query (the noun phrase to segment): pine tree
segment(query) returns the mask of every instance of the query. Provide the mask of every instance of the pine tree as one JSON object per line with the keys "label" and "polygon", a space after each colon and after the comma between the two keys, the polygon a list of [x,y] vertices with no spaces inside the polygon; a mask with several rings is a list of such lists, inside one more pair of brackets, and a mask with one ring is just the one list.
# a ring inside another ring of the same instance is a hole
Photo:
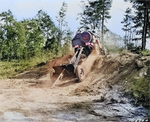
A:
{"label": "pine tree", "polygon": [[127,8],[125,12],[125,14],[122,22],[120,23],[124,24],[124,27],[121,29],[124,30],[125,34],[124,38],[124,42],[127,49],[129,44],[130,45],[132,42],[132,38],[133,30],[132,26],[133,22],[132,23],[133,16],[131,14],[132,10],[129,8]]}
{"label": "pine tree", "polygon": [[59,12],[57,16],[56,15],[56,19],[58,22],[58,28],[57,32],[58,30],[57,34],[58,44],[61,45],[61,41],[63,40],[63,35],[65,35],[66,28],[67,26],[67,22],[65,20],[67,9],[67,3],[63,2]]}
{"label": "pine tree", "polygon": [[148,0],[124,0],[126,1],[130,1],[133,5],[132,7],[136,10],[135,13],[135,17],[133,19],[134,26],[132,27],[135,29],[136,35],[142,35],[140,36],[142,37],[138,38],[142,40],[142,45],[141,43],[142,48],[140,49],[144,50],[146,46],[146,41],[147,37],[150,37],[150,18],[149,20],[150,16],[150,1]]}
{"label": "pine tree", "polygon": [[84,26],[84,28],[93,30],[94,29],[100,29],[101,27],[101,39],[103,42],[103,37],[105,32],[108,30],[107,27],[106,27],[104,22],[111,18],[110,14],[109,16],[109,11],[111,7],[112,0],[94,0],[88,1],[88,3],[87,5],[86,3],[83,11],[83,13],[79,13],[79,14],[81,18],[81,23],[80,23],[83,28]]}

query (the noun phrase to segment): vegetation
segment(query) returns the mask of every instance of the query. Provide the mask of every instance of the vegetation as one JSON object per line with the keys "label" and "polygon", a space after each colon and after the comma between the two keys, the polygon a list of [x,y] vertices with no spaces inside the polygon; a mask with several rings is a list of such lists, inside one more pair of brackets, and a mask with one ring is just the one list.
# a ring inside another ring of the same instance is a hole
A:
{"label": "vegetation", "polygon": [[[59,41],[57,36],[58,30],[54,23],[46,12],[42,11],[43,10],[38,11],[38,14],[34,17],[36,18],[28,19],[18,22],[19,21],[15,20],[13,15],[11,11],[9,9],[8,12],[2,12],[0,15],[0,16],[2,19],[0,21],[5,23],[0,25],[1,32],[0,35],[0,47],[1,45],[0,52],[0,60],[4,61],[21,60],[28,60],[33,57],[42,55],[42,53],[46,51],[48,52],[52,52],[55,54],[54,55],[58,52],[58,48],[62,48],[63,45],[58,45]],[[65,36],[67,40],[71,35],[71,32],[67,35]]]}
{"label": "vegetation", "polygon": [[[135,103],[138,105],[141,104],[145,106],[145,107],[149,107],[150,93],[149,95],[150,85],[150,69],[148,65],[149,61],[148,60],[146,66],[141,69],[137,68],[134,69],[129,75],[124,78],[126,82],[127,80],[125,87],[124,88],[126,89],[127,93],[128,93],[135,99]],[[139,76],[140,73],[143,73],[146,72],[145,75],[143,75]]]}
{"label": "vegetation", "polygon": [[134,13],[131,12],[133,12],[131,8],[127,8],[126,13],[125,11],[125,16],[122,22],[124,24],[124,28],[123,29],[125,32],[124,41],[126,45],[131,43],[132,41],[136,41],[136,44],[139,39],[141,41],[141,45],[140,45],[142,50],[145,50],[146,46],[146,41],[148,37],[149,39],[150,35],[150,11],[149,7],[150,5],[150,1],[148,0],[124,0],[126,1],[130,1],[132,4],[132,8],[135,8]]}
{"label": "vegetation", "polygon": [[145,51],[141,51],[141,54],[144,56],[150,56],[150,50],[143,50]]}
{"label": "vegetation", "polygon": [[150,85],[150,84],[147,78],[143,77],[140,78],[136,79],[138,78],[133,78],[132,81],[133,82],[132,89],[133,95],[134,95],[136,99],[146,101],[144,100],[149,100],[150,99],[150,95],[148,91],[149,91]]}
{"label": "vegetation", "polygon": [[83,8],[83,13],[79,13],[79,17],[81,18],[80,25],[81,23],[81,27],[83,27],[87,29],[95,30],[100,29],[101,31],[101,35],[100,33],[101,39],[102,42],[104,39],[104,33],[108,30],[104,23],[106,21],[112,17],[109,15],[109,11],[111,7],[112,0],[91,0],[93,1],[88,1],[88,3],[85,3],[84,7]]}
{"label": "vegetation", "polygon": [[[50,59],[62,56],[67,53],[68,49],[69,50],[72,33],[66,24],[64,27],[67,3],[63,3],[62,7],[59,13],[61,13],[57,19],[58,20],[60,20],[59,27],[56,26],[49,15],[45,12],[43,10],[39,10],[37,14],[34,18],[25,19],[21,21],[17,21],[14,16],[12,12],[10,10],[0,13],[0,62],[0,78],[5,78],[10,77],[18,73],[22,72],[31,68],[39,63],[48,61]],[[63,38],[59,38],[62,36],[63,34]],[[60,33],[60,29],[61,31],[61,36]]]}
{"label": "vegetation", "polygon": [[66,47],[64,47],[56,54],[55,54],[51,52],[48,52],[44,51],[46,52],[41,54],[43,55],[38,56],[40,55],[31,58],[28,60],[22,60],[17,61],[15,60],[7,62],[9,61],[0,61],[0,79],[11,78],[15,75],[16,75],[25,71],[29,70],[35,66],[36,66],[42,62],[46,64],[49,60],[63,56],[66,52],[64,51]]}

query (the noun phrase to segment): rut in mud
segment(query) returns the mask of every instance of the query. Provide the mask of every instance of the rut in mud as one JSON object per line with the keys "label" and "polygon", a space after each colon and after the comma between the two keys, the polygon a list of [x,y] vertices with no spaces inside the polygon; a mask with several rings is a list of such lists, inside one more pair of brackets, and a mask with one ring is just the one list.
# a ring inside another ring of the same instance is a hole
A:
{"label": "rut in mud", "polygon": [[[72,56],[71,55],[67,55],[61,58],[52,60],[45,65],[38,66],[27,72],[21,74],[17,76],[13,79],[1,80],[0,83],[0,97],[1,101],[0,108],[0,121],[4,122],[11,121],[21,121],[25,122],[32,121],[68,121],[83,121],[87,122],[94,121],[100,122],[98,121],[121,121],[147,120],[147,115],[146,110],[141,106],[136,107],[132,105],[133,99],[127,98],[123,91],[125,90],[123,87],[126,82],[120,82],[137,68],[138,62],[141,61],[140,57],[137,55],[128,53],[126,54],[118,54],[107,56],[99,55],[99,58],[90,63],[91,64],[93,63],[88,74],[83,82],[78,82],[74,75],[70,74],[65,77],[52,89],[51,88],[52,83],[51,78],[52,67],[57,66],[61,64],[67,63]],[[88,62],[87,60],[86,68],[89,68]],[[95,59],[94,52],[92,56]],[[62,69],[59,69],[61,73]],[[54,79],[57,77],[58,73]]]}

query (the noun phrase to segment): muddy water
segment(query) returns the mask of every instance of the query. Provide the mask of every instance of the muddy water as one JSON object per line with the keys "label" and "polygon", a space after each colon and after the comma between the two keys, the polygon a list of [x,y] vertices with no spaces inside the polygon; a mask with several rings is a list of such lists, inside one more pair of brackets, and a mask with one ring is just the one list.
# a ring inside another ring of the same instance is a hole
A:
{"label": "muddy water", "polygon": [[[79,106],[82,108],[76,108],[69,110],[65,111],[61,111],[57,113],[54,117],[60,119],[70,121],[74,121],[91,122],[91,121],[98,122],[113,122],[111,121],[118,122],[133,122],[137,121],[142,122],[148,122],[148,115],[147,117],[148,110],[145,108],[141,106],[135,106],[131,103],[133,103],[133,99],[130,99],[124,96],[124,94],[120,91],[121,87],[121,86],[118,85],[114,85],[113,89],[110,90],[105,96],[105,97],[100,99],[94,100],[90,103],[82,103],[83,107]],[[87,106],[85,105],[87,104]]]}
{"label": "muddy water", "polygon": [[4,114],[0,116],[0,122],[36,122],[40,121],[57,122],[78,122],[76,121],[83,122],[92,122],[90,121],[97,122],[128,122],[126,121],[133,122],[137,121],[142,122],[148,122],[147,115],[147,109],[146,109],[141,106],[135,106],[132,104],[133,100],[126,97],[122,91],[121,90],[121,86],[119,85],[114,85],[112,89],[107,92],[104,97],[102,97],[99,99],[93,99],[92,101],[79,103],[62,103],[52,104],[55,106],[61,106],[55,109],[49,108],[48,107],[36,113],[31,116],[25,116],[23,113],[14,111],[8,111],[4,113]]}

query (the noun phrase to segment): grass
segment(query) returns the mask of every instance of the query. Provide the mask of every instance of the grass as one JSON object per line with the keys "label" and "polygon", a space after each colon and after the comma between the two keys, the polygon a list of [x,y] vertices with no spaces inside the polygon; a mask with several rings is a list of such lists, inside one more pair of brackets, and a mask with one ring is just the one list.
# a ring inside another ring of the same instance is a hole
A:
{"label": "grass", "polygon": [[48,52],[50,53],[41,54],[43,55],[33,57],[28,60],[12,61],[11,62],[5,61],[0,61],[0,79],[4,79],[11,78],[11,77],[23,72],[29,70],[35,66],[43,62],[44,63],[45,63],[50,60],[56,58],[61,57],[63,54],[60,52],[56,55],[52,53]]}
{"label": "grass", "polygon": [[145,51],[141,51],[141,54],[144,56],[150,56],[150,50],[143,50]]}
{"label": "grass", "polygon": [[8,78],[10,76],[14,74],[13,71],[14,73],[14,68],[11,66],[15,63],[11,62],[0,62],[0,79]]}

